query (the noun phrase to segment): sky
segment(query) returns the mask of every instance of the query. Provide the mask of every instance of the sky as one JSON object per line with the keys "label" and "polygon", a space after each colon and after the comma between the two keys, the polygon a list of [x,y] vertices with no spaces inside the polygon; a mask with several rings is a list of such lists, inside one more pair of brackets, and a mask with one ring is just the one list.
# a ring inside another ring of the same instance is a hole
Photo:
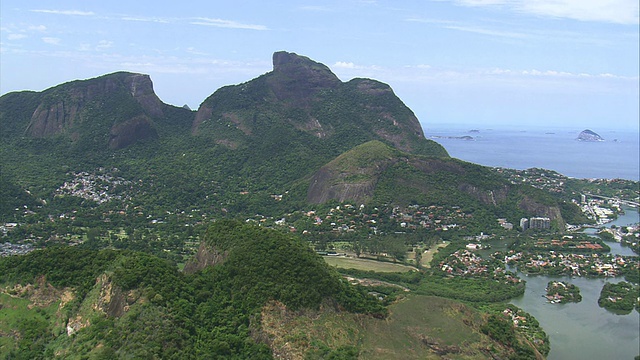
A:
{"label": "sky", "polygon": [[272,53],[283,50],[303,55],[326,65],[344,82],[356,77],[372,78],[387,83],[413,111],[426,129],[434,124],[453,125],[521,127],[528,126],[556,126],[593,129],[610,128],[638,130],[639,118],[639,0],[346,0],[324,1],[263,0],[205,1],[85,1],[58,0],[54,1],[2,0],[0,4],[0,94],[24,90],[40,91],[68,81],[90,78],[118,71],[128,71],[149,74],[159,97],[166,103],[195,108],[220,87],[245,82],[272,70]]}

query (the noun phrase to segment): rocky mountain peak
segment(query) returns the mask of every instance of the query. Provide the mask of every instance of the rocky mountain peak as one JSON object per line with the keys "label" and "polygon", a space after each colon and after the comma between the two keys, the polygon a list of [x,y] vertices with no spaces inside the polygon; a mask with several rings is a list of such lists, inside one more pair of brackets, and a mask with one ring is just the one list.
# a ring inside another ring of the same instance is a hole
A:
{"label": "rocky mountain peak", "polygon": [[326,65],[313,61],[307,57],[287,52],[281,51],[273,53],[273,72],[269,79],[270,86],[278,100],[292,100],[296,102],[303,100],[308,100],[309,97],[314,95],[318,90],[338,87],[342,83],[338,78]]}

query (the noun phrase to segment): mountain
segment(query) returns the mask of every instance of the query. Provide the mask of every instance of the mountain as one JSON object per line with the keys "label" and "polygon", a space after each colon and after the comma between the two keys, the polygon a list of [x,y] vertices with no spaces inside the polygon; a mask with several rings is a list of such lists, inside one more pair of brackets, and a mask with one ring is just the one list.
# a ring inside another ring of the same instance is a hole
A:
{"label": "mountain", "polygon": [[284,143],[295,147],[297,142],[304,141],[306,147],[342,150],[333,154],[337,154],[359,144],[371,140],[381,140],[405,151],[436,156],[447,156],[446,151],[438,144],[425,138],[419,122],[411,110],[405,106],[388,85],[369,79],[356,79],[343,83],[324,65],[294,53],[276,52],[273,56],[273,71],[243,84],[221,88],[209,97],[200,105],[192,128],[193,134],[212,137],[216,143],[235,149],[241,146],[262,147],[273,153],[273,142]]}
{"label": "mountain", "polygon": [[576,140],[588,142],[593,142],[604,141],[604,139],[598,134],[588,129],[586,129],[581,132],[576,139]]}
{"label": "mountain", "polygon": [[7,128],[6,136],[26,136],[34,138],[63,138],[73,144],[85,144],[96,143],[98,151],[103,146],[112,149],[121,149],[142,140],[158,138],[158,123],[167,120],[169,106],[163,103],[155,94],[149,75],[119,72],[88,80],[73,81],[46,90],[40,93],[28,92],[7,94],[0,99],[0,105],[3,127]]}
{"label": "mountain", "polygon": [[[69,201],[81,201],[92,213],[92,225],[102,227],[97,219],[129,223],[135,213],[157,218],[193,210],[202,211],[204,217],[242,216],[259,214],[275,216],[312,205],[336,201],[406,205],[420,203],[449,204],[453,206],[468,204],[485,209],[499,217],[549,216],[563,223],[557,204],[532,190],[518,190],[484,168],[450,158],[442,145],[425,138],[420,123],[413,112],[396,96],[390,86],[375,80],[358,78],[345,82],[337,78],[327,66],[295,53],[277,52],[273,54],[273,70],[244,83],[222,87],[204,100],[196,112],[162,103],[153,90],[153,85],[148,75],[119,72],[87,80],[72,81],[40,92],[14,92],[0,97],[0,118],[3,161],[2,185],[29,195],[31,207],[20,210],[18,199],[2,209],[1,218],[16,220],[37,208],[42,216],[57,216],[68,211]],[[101,205],[94,199],[123,199]],[[121,218],[112,214],[127,214]]]}

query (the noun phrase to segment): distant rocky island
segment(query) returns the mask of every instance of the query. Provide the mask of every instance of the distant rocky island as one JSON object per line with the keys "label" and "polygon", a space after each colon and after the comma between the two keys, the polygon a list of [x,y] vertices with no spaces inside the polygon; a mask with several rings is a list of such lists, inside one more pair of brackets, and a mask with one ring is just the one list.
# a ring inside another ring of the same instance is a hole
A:
{"label": "distant rocky island", "polygon": [[475,139],[471,136],[466,135],[464,136],[433,136],[430,138],[437,139],[450,139],[467,140],[473,140]]}
{"label": "distant rocky island", "polygon": [[576,139],[577,140],[579,141],[594,142],[604,141],[604,139],[598,134],[592,131],[593,130],[586,129],[581,132]]}

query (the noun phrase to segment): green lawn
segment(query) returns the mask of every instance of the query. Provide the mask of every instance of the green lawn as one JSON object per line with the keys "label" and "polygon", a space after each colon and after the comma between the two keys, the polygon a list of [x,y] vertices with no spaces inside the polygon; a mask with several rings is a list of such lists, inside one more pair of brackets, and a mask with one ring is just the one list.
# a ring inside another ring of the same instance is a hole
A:
{"label": "green lawn", "polygon": [[378,272],[404,272],[414,270],[413,267],[404,265],[367,259],[363,259],[335,256],[322,256],[328,264],[340,268],[351,268],[359,270],[370,271],[370,270]]}

